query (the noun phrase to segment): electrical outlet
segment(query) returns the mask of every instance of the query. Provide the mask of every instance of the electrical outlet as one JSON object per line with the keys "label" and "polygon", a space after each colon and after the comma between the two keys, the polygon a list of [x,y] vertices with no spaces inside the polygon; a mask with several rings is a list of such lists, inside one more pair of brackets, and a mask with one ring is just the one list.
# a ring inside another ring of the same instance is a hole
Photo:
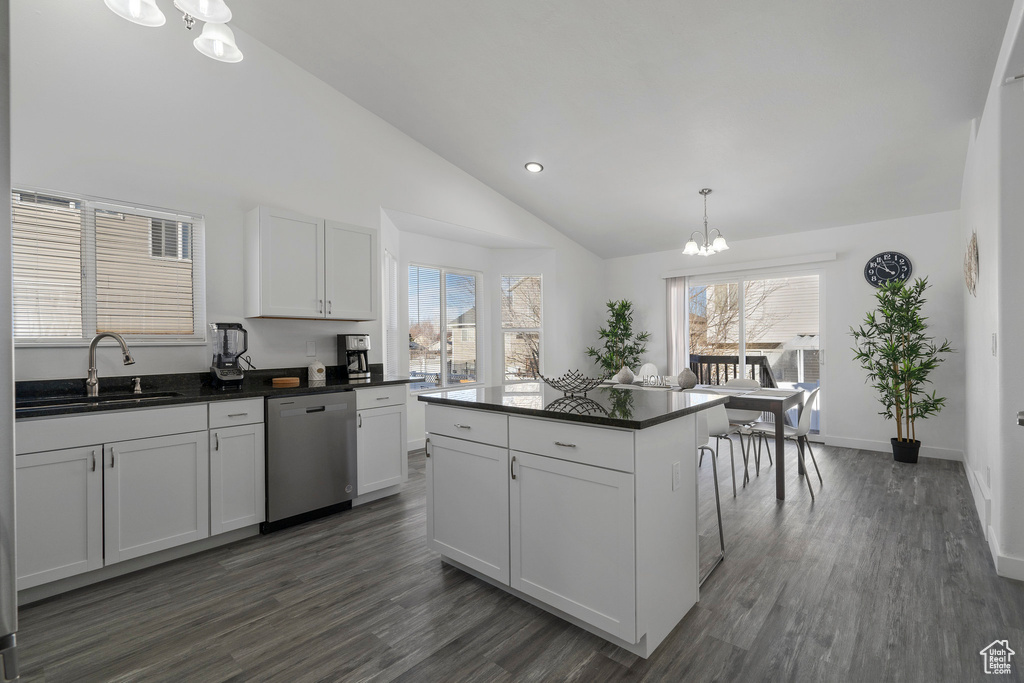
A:
{"label": "electrical outlet", "polygon": [[678,461],[673,463],[672,468],[672,491],[678,490],[681,485],[681,462]]}
{"label": "electrical outlet", "polygon": [[306,357],[316,357],[316,345],[314,341],[306,341]]}

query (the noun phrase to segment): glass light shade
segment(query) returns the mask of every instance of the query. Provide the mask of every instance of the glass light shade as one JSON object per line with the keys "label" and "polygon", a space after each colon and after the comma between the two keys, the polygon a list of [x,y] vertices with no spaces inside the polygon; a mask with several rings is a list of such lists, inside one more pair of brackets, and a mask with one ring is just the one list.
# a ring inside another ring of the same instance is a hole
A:
{"label": "glass light shade", "polygon": [[164,14],[156,5],[154,0],[104,0],[106,6],[119,16],[139,25],[150,27],[158,27],[164,25],[166,21]]}
{"label": "glass light shade", "polygon": [[696,255],[698,252],[698,246],[695,241],[689,240],[685,245],[682,253],[686,255]]}
{"label": "glass light shade", "polygon": [[206,23],[203,28],[202,34],[194,40],[194,45],[199,52],[213,59],[224,62],[233,63],[240,62],[244,57],[236,45],[233,33],[230,28],[223,24],[215,23]]}
{"label": "glass light shade", "polygon": [[223,0],[176,0],[174,4],[177,8],[186,13],[201,21],[209,23],[226,23],[230,21],[232,17],[232,13]]}
{"label": "glass light shade", "polygon": [[706,246],[701,246],[698,251],[698,255],[703,256],[708,256],[713,252],[709,250]]}
{"label": "glass light shade", "polygon": [[712,246],[715,251],[720,252],[729,249],[725,239],[720,235],[714,239]]}

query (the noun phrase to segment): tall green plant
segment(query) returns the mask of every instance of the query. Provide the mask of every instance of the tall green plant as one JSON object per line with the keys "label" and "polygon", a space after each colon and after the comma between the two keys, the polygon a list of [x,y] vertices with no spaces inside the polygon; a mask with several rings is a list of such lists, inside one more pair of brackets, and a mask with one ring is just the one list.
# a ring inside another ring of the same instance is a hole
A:
{"label": "tall green plant", "polygon": [[634,368],[640,364],[641,357],[646,351],[646,343],[649,338],[649,332],[634,333],[632,328],[633,322],[633,311],[631,302],[627,300],[606,302],[609,313],[607,325],[599,330],[599,338],[604,340],[602,348],[588,347],[587,352],[604,371],[606,376],[611,376],[624,366]]}
{"label": "tall green plant", "polygon": [[883,408],[879,414],[897,421],[897,438],[901,441],[916,441],[915,420],[937,414],[945,404],[946,398],[924,392],[924,385],[930,383],[929,376],[945,359],[940,356],[953,351],[947,339],[937,346],[927,332],[927,318],[920,313],[926,301],[923,295],[928,286],[926,278],[918,278],[911,284],[894,282],[883,285],[876,292],[877,305],[875,310],[867,313],[863,324],[858,329],[850,328],[855,341],[854,357],[867,373],[867,380],[876,390]]}

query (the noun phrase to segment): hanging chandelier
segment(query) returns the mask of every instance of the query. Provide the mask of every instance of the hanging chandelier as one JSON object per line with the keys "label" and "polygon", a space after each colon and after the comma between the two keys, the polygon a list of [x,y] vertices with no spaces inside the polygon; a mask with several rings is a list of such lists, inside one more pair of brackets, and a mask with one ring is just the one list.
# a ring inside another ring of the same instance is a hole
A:
{"label": "hanging chandelier", "polygon": [[[215,60],[231,63],[240,62],[243,58],[242,52],[237,47],[233,33],[226,23],[231,20],[232,13],[223,0],[174,0],[173,7],[182,13],[182,20],[188,31],[193,28],[197,20],[204,22],[201,34],[193,42],[195,48],[201,53]],[[119,16],[139,25],[150,27],[164,26],[166,18],[154,0],[104,0],[105,5]]]}
{"label": "hanging chandelier", "polygon": [[[709,188],[704,188],[698,191],[704,198],[704,228],[702,236],[699,230],[694,230],[681,253],[688,255],[695,255],[708,256],[714,253],[730,249],[718,228],[710,229],[718,235],[711,241],[708,227],[707,204],[707,195],[713,191]],[[702,241],[699,245],[697,240]]]}

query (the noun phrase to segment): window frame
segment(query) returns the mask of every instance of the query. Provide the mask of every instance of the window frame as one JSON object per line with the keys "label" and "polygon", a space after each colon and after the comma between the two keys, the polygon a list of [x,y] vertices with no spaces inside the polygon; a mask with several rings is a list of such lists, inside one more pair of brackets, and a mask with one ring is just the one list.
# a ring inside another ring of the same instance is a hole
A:
{"label": "window frame", "polygon": [[[481,285],[484,275],[479,271],[435,265],[417,261],[409,261],[405,266],[406,290],[408,290],[408,281],[409,269],[414,267],[430,269],[439,271],[440,308],[439,313],[440,338],[445,341],[448,330],[446,280],[446,274],[472,276],[475,280],[476,337],[475,341],[476,361],[476,381],[454,384],[447,384],[447,344],[443,343],[439,344],[439,378],[440,382],[437,386],[417,388],[410,385],[410,393],[414,394],[445,391],[462,388],[476,388],[484,385],[482,378],[484,374],[481,352],[481,333],[486,328],[482,325],[481,306]],[[406,336],[411,325],[408,316],[408,301],[406,305],[407,321]]]}
{"label": "window frame", "polygon": [[[499,303],[503,306],[503,279],[507,277],[530,278],[538,278],[540,285],[540,307],[537,327],[505,327],[503,321],[503,310],[498,316],[498,324],[501,336],[501,377],[503,386],[527,383],[542,383],[541,376],[544,372],[544,335],[543,331],[544,325],[544,279],[542,273],[501,273],[499,277]],[[506,378],[505,333],[533,333],[537,333],[538,339],[538,377],[534,378],[514,379],[510,380]]]}
{"label": "window frame", "polygon": [[[152,256],[152,230],[147,237],[147,257],[156,260],[188,261],[192,263],[192,294],[194,335],[184,336],[162,335],[122,335],[133,346],[194,346],[205,345],[207,341],[206,319],[205,234],[205,219],[203,215],[107,199],[77,193],[40,188],[29,185],[12,183],[11,191],[69,199],[80,203],[82,214],[82,270],[81,277],[83,337],[41,338],[12,337],[15,348],[68,348],[89,346],[96,333],[97,307],[96,221],[93,212],[97,210],[189,223],[194,227],[190,242],[191,258],[186,259]],[[15,201],[9,194],[9,203]]]}

